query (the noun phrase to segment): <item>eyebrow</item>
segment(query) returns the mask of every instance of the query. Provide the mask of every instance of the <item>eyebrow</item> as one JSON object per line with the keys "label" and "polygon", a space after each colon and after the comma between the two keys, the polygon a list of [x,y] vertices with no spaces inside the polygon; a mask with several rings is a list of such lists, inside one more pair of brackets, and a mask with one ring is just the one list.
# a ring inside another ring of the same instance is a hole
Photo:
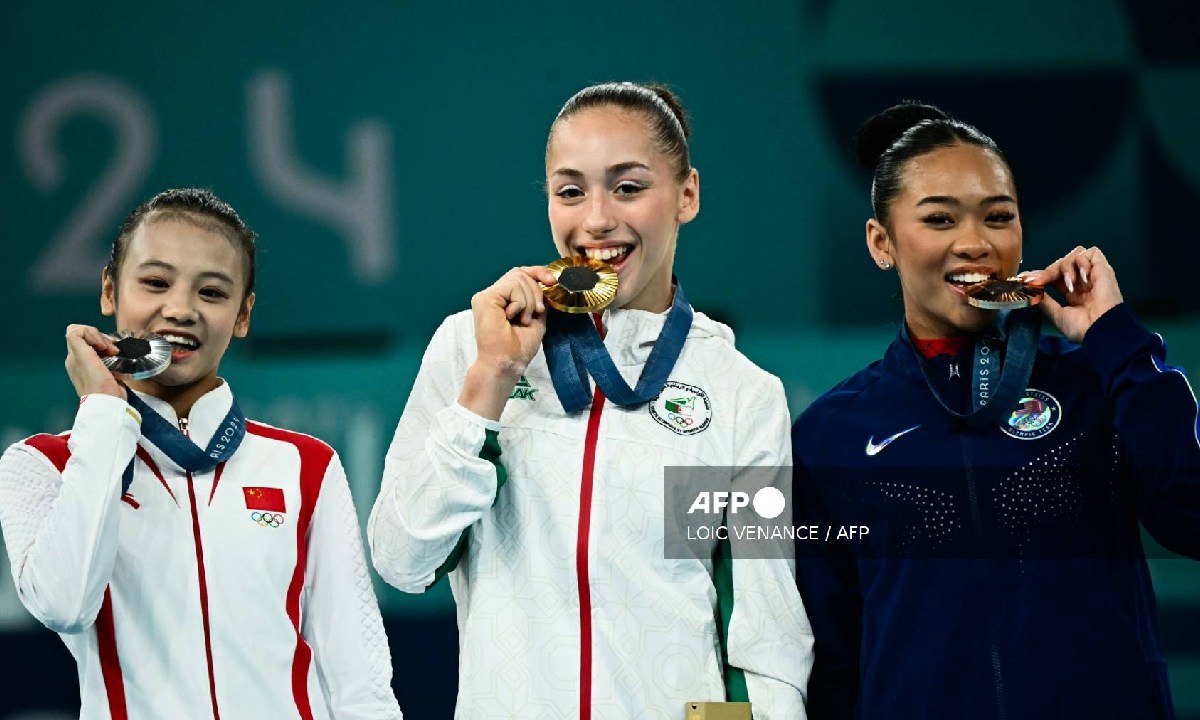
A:
{"label": "eyebrow", "polygon": [[[606,175],[611,176],[620,174],[628,171],[637,169],[649,171],[651,169],[646,164],[636,161],[628,161],[616,164],[606,169]],[[571,168],[558,168],[551,174],[554,176],[564,176],[577,179],[584,177],[584,173],[579,170]]]}
{"label": "eyebrow", "polygon": [[[174,266],[164,261],[156,260],[148,260],[138,264],[138,269],[149,269],[156,268],[177,274],[178,269]],[[222,272],[216,271],[206,271],[199,274],[197,278],[204,279],[213,279],[233,285],[235,281],[228,275]]]}
{"label": "eyebrow", "polygon": [[631,170],[640,169],[650,171],[649,167],[643,163],[635,161],[630,161],[628,162],[620,163],[613,166],[608,169],[607,174],[612,175],[619,174]]}
{"label": "eyebrow", "polygon": [[[915,206],[920,206],[930,204],[944,204],[954,206],[960,206],[963,204],[957,198],[949,196],[927,196],[917,202]],[[1015,198],[1007,195],[996,195],[985,198],[979,203],[981,206],[1002,203],[1016,203]]]}

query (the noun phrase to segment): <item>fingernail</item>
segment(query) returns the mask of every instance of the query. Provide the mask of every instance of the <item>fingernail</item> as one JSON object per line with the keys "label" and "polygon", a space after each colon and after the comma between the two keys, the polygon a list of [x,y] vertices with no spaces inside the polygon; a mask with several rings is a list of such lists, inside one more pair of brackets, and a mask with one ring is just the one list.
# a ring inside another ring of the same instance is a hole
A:
{"label": "fingernail", "polygon": [[1070,276],[1064,276],[1064,281],[1067,288],[1068,292],[1074,292],[1073,288],[1073,284]]}
{"label": "fingernail", "polygon": [[1084,284],[1089,284],[1087,271],[1085,268],[1081,268],[1081,276]]}

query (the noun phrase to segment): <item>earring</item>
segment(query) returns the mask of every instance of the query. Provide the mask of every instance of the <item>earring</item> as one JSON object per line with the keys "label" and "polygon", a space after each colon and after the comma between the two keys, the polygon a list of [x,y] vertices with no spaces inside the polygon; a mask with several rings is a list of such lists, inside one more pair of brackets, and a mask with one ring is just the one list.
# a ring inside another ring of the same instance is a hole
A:
{"label": "earring", "polygon": [[879,260],[879,267],[883,270],[887,271],[891,267],[890,263],[886,260]]}

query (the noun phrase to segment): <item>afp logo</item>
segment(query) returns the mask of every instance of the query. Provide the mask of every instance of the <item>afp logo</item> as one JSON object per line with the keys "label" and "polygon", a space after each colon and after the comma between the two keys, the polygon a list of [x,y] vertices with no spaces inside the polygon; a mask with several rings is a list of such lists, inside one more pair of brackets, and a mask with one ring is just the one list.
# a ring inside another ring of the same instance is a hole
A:
{"label": "afp logo", "polygon": [[786,508],[786,500],[782,492],[776,488],[768,486],[760,489],[751,497],[750,493],[739,491],[703,491],[698,494],[687,511],[689,515],[694,513],[719,514],[727,508],[731,516],[750,506],[763,519],[773,519],[781,515]]}

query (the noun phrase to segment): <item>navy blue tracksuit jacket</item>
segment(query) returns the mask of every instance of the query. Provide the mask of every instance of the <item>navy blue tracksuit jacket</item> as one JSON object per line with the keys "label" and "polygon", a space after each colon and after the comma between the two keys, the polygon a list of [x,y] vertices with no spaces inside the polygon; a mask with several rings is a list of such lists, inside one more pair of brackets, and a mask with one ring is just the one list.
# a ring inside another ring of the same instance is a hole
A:
{"label": "navy blue tracksuit jacket", "polygon": [[[1096,321],[1079,347],[1059,337],[1041,338],[1028,387],[1001,423],[972,430],[941,406],[928,388],[921,362],[944,397],[966,409],[971,395],[972,354],[924,359],[901,334],[879,360],[817,399],[793,425],[796,524],[833,528],[828,540],[797,541],[797,579],[815,635],[815,660],[808,696],[809,720],[839,718],[947,720],[951,719],[1174,718],[1154,603],[1139,524],[1169,551],[1200,559],[1200,432],[1196,399],[1182,372],[1165,364],[1165,345],[1122,304]],[[870,529],[862,539],[839,530],[851,526]]]}

